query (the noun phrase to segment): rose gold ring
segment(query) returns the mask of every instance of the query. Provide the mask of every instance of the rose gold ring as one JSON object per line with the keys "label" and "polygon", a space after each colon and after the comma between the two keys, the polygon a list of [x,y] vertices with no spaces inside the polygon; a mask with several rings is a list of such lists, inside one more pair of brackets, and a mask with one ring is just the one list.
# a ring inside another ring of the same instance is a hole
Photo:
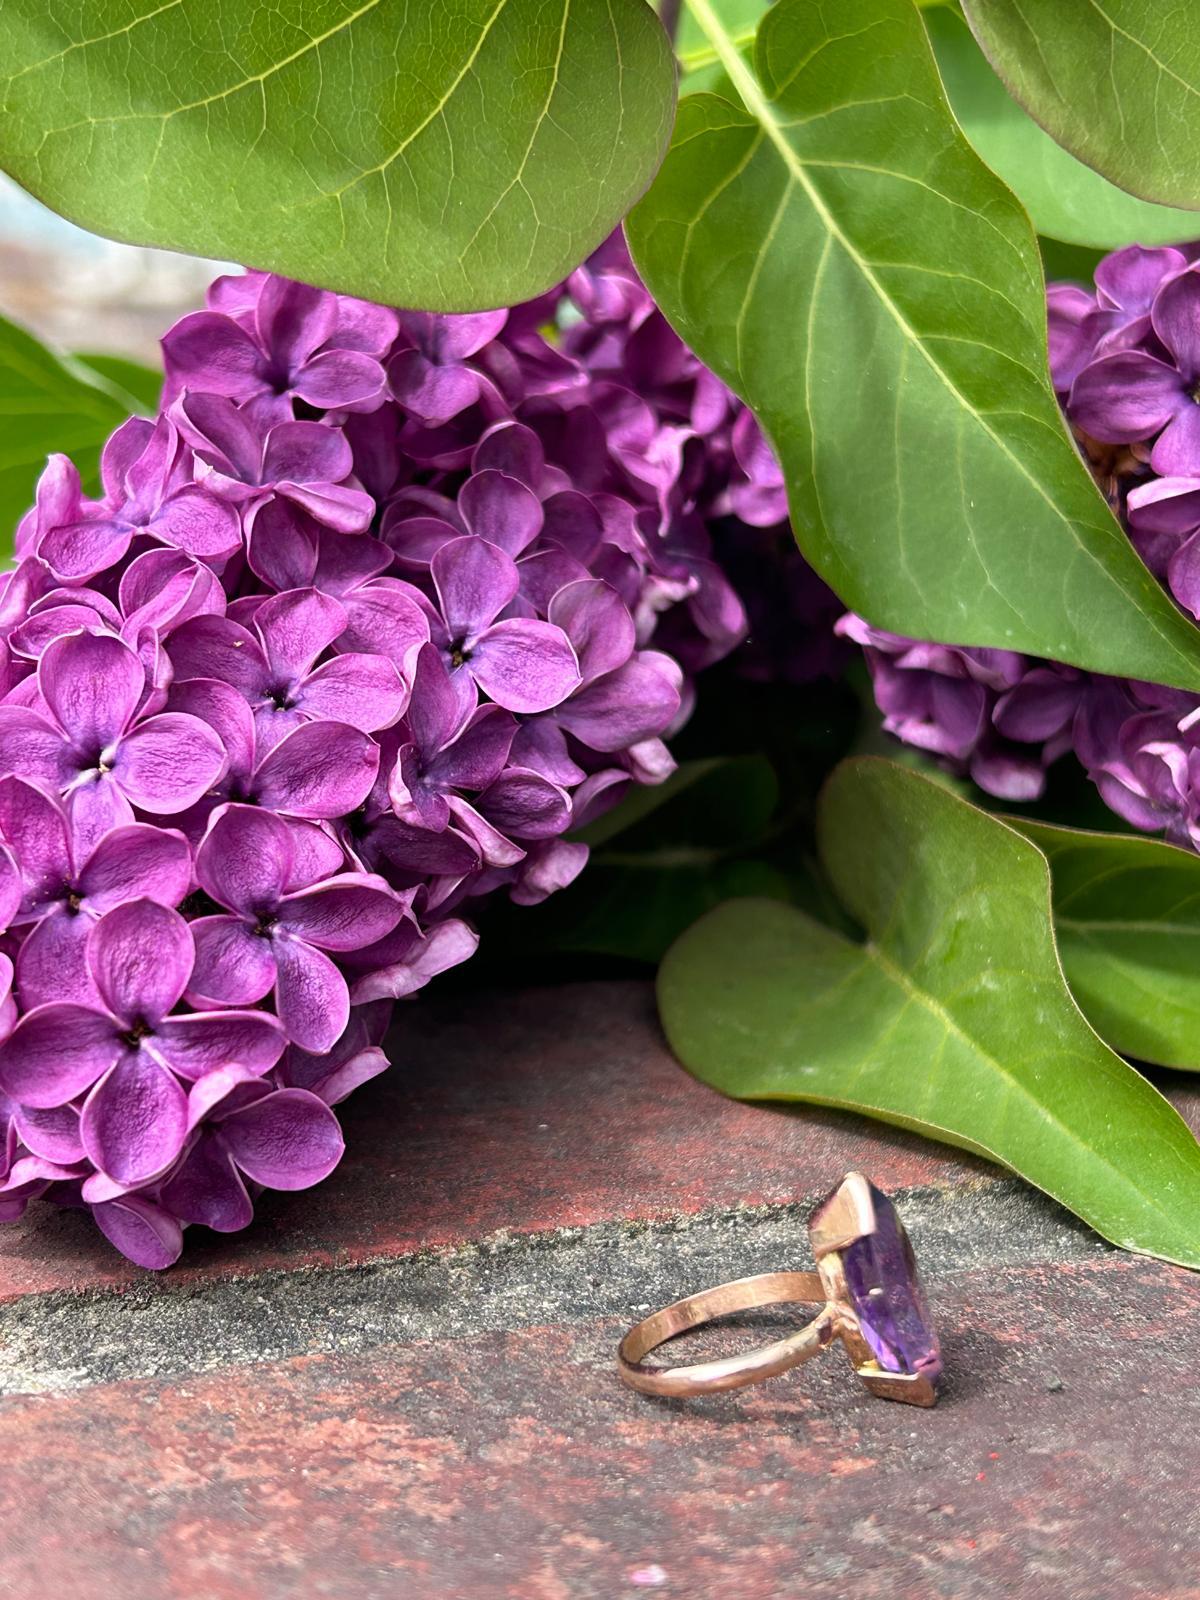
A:
{"label": "rose gold ring", "polygon": [[[743,1387],[782,1373],[813,1357],[837,1339],[844,1343],[854,1368],[872,1394],[917,1405],[933,1406],[943,1368],[937,1338],[928,1312],[911,1245],[892,1201],[859,1173],[851,1173],[814,1211],[808,1225],[817,1271],[767,1273],[734,1281],[688,1296],[642,1320],[627,1332],[617,1351],[621,1378],[638,1391],[659,1396],[688,1397]],[[731,1313],[773,1304],[816,1303],[821,1311],[794,1334],[742,1355],[671,1368],[647,1364],[645,1356],[671,1338]]]}

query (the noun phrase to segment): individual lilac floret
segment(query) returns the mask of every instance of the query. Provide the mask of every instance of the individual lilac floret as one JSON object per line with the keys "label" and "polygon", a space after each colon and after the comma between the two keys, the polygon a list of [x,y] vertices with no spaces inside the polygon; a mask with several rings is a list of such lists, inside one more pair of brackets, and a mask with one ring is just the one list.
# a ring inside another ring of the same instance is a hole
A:
{"label": "individual lilac floret", "polygon": [[1120,443],[1156,438],[1150,454],[1150,465],[1160,475],[1194,476],[1200,474],[1200,321],[1200,277],[1191,269],[1164,282],[1151,303],[1148,329],[1162,346],[1166,360],[1135,347],[1097,355],[1076,376],[1068,400],[1068,413],[1082,430],[1103,442]]}
{"label": "individual lilac floret", "polygon": [[78,520],[51,528],[38,544],[38,555],[58,578],[67,581],[92,578],[122,558],[138,535],[171,546],[206,561],[223,561],[241,546],[241,528],[232,507],[192,482],[190,456],[182,449],[177,430],[165,416],[153,425],[141,418],[131,418],[109,441],[101,460],[105,500]]}
{"label": "individual lilac floret", "polygon": [[291,503],[322,524],[343,533],[361,532],[369,524],[373,509],[371,497],[348,482],[353,466],[351,450],[342,434],[313,421],[280,421],[273,425],[251,410],[240,410],[224,396],[188,392],[172,407],[172,416],[194,451],[197,482],[241,509],[244,522],[251,524],[255,513],[275,495]]}
{"label": "individual lilac floret", "polygon": [[[163,338],[167,401],[191,388],[245,402],[265,396],[285,403],[295,398],[319,410],[374,410],[383,402],[386,379],[381,361],[396,337],[398,322],[394,312],[278,278],[254,274],[257,295],[246,280],[219,279],[209,300],[216,308],[185,317]],[[242,318],[227,314],[241,306]]]}
{"label": "individual lilac floret", "polygon": [[320,660],[346,632],[350,618],[339,601],[313,587],[276,594],[256,608],[250,629],[228,617],[204,616],[183,627],[173,638],[169,652],[176,676],[181,680],[216,679],[237,688],[252,708],[259,746],[266,752],[290,731],[309,721],[333,721],[370,733],[394,725],[407,705],[408,693],[394,662],[384,655],[348,651]]}
{"label": "individual lilac floret", "polygon": [[[0,584],[0,1216],[15,1218],[33,1198],[89,1208],[102,1233],[134,1261],[159,1269],[178,1257],[186,1226],[245,1227],[262,1189],[297,1190],[324,1179],[343,1151],[333,1105],[381,1070],[388,1009],[475,950],[474,912],[498,892],[531,906],[575,879],[588,850],[573,834],[637,785],[670,775],[669,739],[694,702],[693,675],[733,652],[747,632],[747,609],[724,565],[738,550],[769,551],[817,603],[803,634],[829,640],[829,599],[790,546],[780,468],[749,414],[678,340],[654,307],[617,237],[555,291],[526,306],[460,317],[395,311],[258,273],[225,276],[164,341],[167,378],[158,418],[127,421],[104,448],[101,498],[90,500],[72,463],[53,457],[17,533],[18,566]],[[793,626],[788,672],[810,675]]]}
{"label": "individual lilac floret", "polygon": [[218,1069],[191,1087],[187,1112],[188,1127],[198,1132],[185,1158],[163,1189],[163,1199],[170,1212],[187,1223],[201,1223],[219,1232],[239,1231],[252,1220],[253,1208],[246,1181],[279,1190],[305,1189],[327,1177],[343,1154],[344,1143],[337,1120],[321,1097],[300,1087],[273,1088],[243,1067],[231,1066]]}
{"label": "individual lilac floret", "polygon": [[135,652],[118,637],[98,632],[78,632],[56,638],[46,646],[37,667],[36,694],[28,704],[0,704],[0,772],[30,779],[65,797],[77,841],[83,849],[92,847],[110,828],[134,821],[135,809],[158,816],[177,814],[195,803],[221,774],[226,755],[213,729],[195,718],[174,712],[145,716],[147,689],[145,668]]}
{"label": "individual lilac floret", "polygon": [[145,898],[176,908],[189,892],[192,880],[192,856],[186,837],[172,829],[137,822],[111,829],[81,859],[74,848],[70,821],[61,804],[32,783],[10,776],[0,780],[0,833],[20,867],[23,882],[21,908],[14,920],[29,924],[17,957],[17,974],[23,1005],[27,1008],[58,999],[92,1002],[98,997],[87,958],[87,938],[96,919],[129,900]]}
{"label": "individual lilac floret", "polygon": [[[102,916],[87,935],[87,965],[97,995],[95,1004],[53,1001],[26,1011],[0,1049],[0,1086],[19,1106],[63,1111],[69,1128],[56,1129],[54,1159],[87,1159],[115,1185],[133,1188],[163,1173],[181,1152],[186,1134],[186,1098],[180,1083],[192,1081],[233,1060],[260,1074],[275,1064],[287,1040],[278,1021],[258,1011],[233,1011],[170,1015],[188,983],[195,957],[192,929],[176,911],[146,899],[129,901]],[[77,1113],[71,1103],[86,1095]]]}
{"label": "individual lilac floret", "polygon": [[404,912],[402,902],[382,879],[359,873],[341,873],[307,883],[289,829],[283,820],[255,807],[228,806],[214,818],[196,855],[196,873],[201,887],[225,913],[194,922],[195,960],[188,987],[193,999],[203,1004],[242,1006],[255,1003],[273,990],[276,1012],[293,1043],[313,1052],[332,1049],[349,1021],[349,987],[329,954],[371,944],[391,930]]}

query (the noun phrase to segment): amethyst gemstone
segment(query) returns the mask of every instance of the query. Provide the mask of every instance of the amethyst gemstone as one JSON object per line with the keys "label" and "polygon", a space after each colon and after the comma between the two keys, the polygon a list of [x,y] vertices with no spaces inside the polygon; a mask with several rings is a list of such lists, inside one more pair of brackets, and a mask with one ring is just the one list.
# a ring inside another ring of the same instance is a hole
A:
{"label": "amethyst gemstone", "polygon": [[905,1229],[890,1199],[873,1185],[869,1186],[876,1228],[839,1251],[849,1292],[863,1335],[883,1370],[908,1374],[920,1373],[936,1382],[942,1369],[938,1340],[927,1309],[912,1248]]}

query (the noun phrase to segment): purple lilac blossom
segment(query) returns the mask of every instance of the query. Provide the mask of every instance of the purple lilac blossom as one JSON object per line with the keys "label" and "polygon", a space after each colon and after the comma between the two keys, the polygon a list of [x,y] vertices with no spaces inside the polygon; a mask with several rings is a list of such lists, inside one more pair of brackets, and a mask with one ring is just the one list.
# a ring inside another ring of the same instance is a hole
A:
{"label": "purple lilac blossom", "polygon": [[[303,1189],[329,1175],[344,1148],[333,1105],[387,1066],[381,1044],[392,1005],[474,952],[473,907],[496,892],[529,906],[573,881],[588,853],[570,834],[636,784],[660,782],[673,768],[666,741],[689,714],[694,673],[729,654],[747,633],[747,614],[718,557],[739,530],[781,558],[788,538],[782,476],[751,417],[670,332],[614,238],[557,290],[527,306],[462,317],[399,312],[254,272],[226,277],[164,339],[166,380],[158,418],[128,420],[105,447],[100,498],[88,499],[69,459],[52,457],[16,537],[17,566],[0,578],[0,1219],[15,1219],[34,1197],[89,1210],[103,1234],[136,1263],[160,1269],[178,1258],[186,1225],[243,1229],[263,1189]],[[794,555],[787,582],[819,618],[837,605]]]}
{"label": "purple lilac blossom", "polygon": [[[878,631],[858,616],[840,621],[839,632],[864,647],[885,729],[1003,800],[1029,800],[1043,793],[1048,765],[1070,753],[1080,762],[1110,808],[1132,826],[1200,850],[1200,697],[1163,686],[1084,673],[1065,665],[1006,652],[923,643]],[[1047,290],[1051,375],[1067,419],[1098,484],[1140,555],[1184,612],[1200,621],[1200,269],[1195,250],[1130,246],[1108,255],[1096,268],[1094,290],[1056,283]]]}

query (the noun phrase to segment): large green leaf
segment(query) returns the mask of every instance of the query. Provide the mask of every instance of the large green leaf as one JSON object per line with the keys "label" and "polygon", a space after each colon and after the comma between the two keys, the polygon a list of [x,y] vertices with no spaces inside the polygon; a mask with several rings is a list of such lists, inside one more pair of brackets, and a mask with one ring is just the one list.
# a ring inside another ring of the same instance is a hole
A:
{"label": "large green leaf", "polygon": [[673,102],[673,66],[665,34],[645,0],[461,0],[453,6],[396,0],[168,0],[5,0],[0,38],[0,164],[44,202],[97,233],[243,262],[388,303],[457,310],[509,303],[544,290],[600,242],[650,180],[668,136]]}
{"label": "large green leaf", "polygon": [[1189,1265],[1200,1266],[1200,1148],[1184,1122],[1149,1083],[1105,1046],[1083,1018],[1064,982],[1051,929],[1049,871],[1042,853],[1014,830],[919,776],[876,758],[843,763],[825,789],[818,822],[822,859],[835,888],[868,937],[858,945],[789,907],[769,901],[734,901],[709,914],[678,941],[660,968],[659,1003],[668,1039],[679,1058],[701,1079],[738,1098],[805,1101],[853,1108],[994,1157],[1039,1186],[1116,1243]]}
{"label": "large green leaf", "polygon": [[1200,1070],[1200,856],[1159,841],[1138,836],[1085,832],[1022,819],[1011,822],[1045,853],[1051,868],[1055,928],[1064,969],[1073,993],[1094,1027],[1115,1049],[1143,1060],[1177,1068]]}
{"label": "large green leaf", "polygon": [[966,15],[989,60],[1021,105],[1069,152],[1133,195],[1191,210],[1200,209],[1200,35],[1193,6],[1167,5],[1158,0],[962,0]]}
{"label": "large green leaf", "polygon": [[984,161],[1009,185],[1023,203],[1038,231],[1060,241],[1109,249],[1132,243],[1151,245],[1189,240],[1200,231],[1200,221],[1190,212],[1150,203],[1126,193],[1063,149],[1014,101],[984,56],[960,13],[943,5],[926,12],[926,22],[950,104],[961,127]]}
{"label": "large green leaf", "polygon": [[743,61],[708,0],[690,0],[692,12],[710,34],[744,106],[704,93],[683,98],[668,160],[628,225],[635,258],[680,334],[756,409],[785,465],[796,534],[807,555],[846,602],[885,628],[951,642],[1019,648],[1104,672],[1193,686],[1200,684],[1200,635],[1149,576],[1105,505],[1064,430],[1046,372],[1044,289],[1036,242],[1021,206],[971,150],[949,113],[920,16],[910,0],[842,0],[837,7],[779,0],[758,28],[753,69]]}
{"label": "large green leaf", "polygon": [[[17,325],[0,317],[0,559],[7,558],[17,520],[33,502],[34,486],[50,452],[68,453],[79,468],[88,492],[97,489],[99,452],[109,433],[130,414],[143,408],[138,398],[121,385],[120,377],[144,371],[126,362],[100,370],[105,358],[59,358]],[[98,367],[87,364],[96,359]]]}

